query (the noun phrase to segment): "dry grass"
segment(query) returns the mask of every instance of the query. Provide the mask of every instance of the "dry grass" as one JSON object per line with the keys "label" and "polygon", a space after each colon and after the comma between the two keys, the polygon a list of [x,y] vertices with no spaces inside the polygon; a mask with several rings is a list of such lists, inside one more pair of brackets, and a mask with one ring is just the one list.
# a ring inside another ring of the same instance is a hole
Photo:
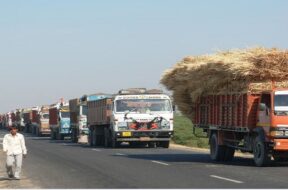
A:
{"label": "dry grass", "polygon": [[276,84],[282,87],[288,87],[288,51],[286,50],[258,48],[252,48],[252,49],[228,51],[229,52],[220,52],[214,55],[194,56],[187,57],[170,69],[165,72],[160,82],[165,85],[167,89],[173,91],[173,97],[180,110],[185,114],[189,116],[192,112],[192,103],[196,101],[199,96],[207,94],[240,93],[238,92],[256,92],[265,88],[267,91],[270,87],[271,80],[282,82]]}

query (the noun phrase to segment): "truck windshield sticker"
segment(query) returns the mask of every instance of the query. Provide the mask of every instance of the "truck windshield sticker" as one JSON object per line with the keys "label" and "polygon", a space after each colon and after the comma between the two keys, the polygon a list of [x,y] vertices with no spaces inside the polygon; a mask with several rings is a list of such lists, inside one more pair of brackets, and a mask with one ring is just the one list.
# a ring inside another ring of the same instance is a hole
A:
{"label": "truck windshield sticker", "polygon": [[172,108],[170,101],[166,99],[133,99],[129,100],[125,99],[126,100],[116,100],[116,112],[123,112],[127,111],[132,112],[141,112],[143,111],[140,111],[145,109],[146,113],[148,110],[152,112],[169,112],[173,109]]}
{"label": "truck windshield sticker", "polygon": [[163,95],[159,96],[159,95],[154,96],[156,95],[128,95],[124,96],[117,96],[116,99],[169,99],[167,96]]}

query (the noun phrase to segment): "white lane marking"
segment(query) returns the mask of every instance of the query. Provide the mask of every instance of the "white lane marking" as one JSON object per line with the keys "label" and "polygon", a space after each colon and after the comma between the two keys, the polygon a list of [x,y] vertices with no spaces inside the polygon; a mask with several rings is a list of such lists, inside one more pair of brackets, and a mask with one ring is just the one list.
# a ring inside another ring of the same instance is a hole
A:
{"label": "white lane marking", "polygon": [[101,151],[103,150],[97,149],[92,149],[92,151],[102,152]]}
{"label": "white lane marking", "polygon": [[119,153],[114,154],[117,156],[127,156],[125,154]]}
{"label": "white lane marking", "polygon": [[153,163],[155,163],[163,165],[169,166],[169,164],[162,162],[152,160]]}
{"label": "white lane marking", "polygon": [[210,177],[219,179],[228,181],[240,184],[243,183],[244,183],[244,182],[232,179],[227,178],[214,175],[210,175]]}

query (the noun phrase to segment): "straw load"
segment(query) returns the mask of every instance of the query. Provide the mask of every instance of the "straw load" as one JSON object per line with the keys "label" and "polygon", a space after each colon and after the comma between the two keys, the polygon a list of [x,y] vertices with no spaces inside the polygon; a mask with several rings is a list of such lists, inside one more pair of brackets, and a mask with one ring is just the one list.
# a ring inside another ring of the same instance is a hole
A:
{"label": "straw load", "polygon": [[186,57],[172,68],[166,71],[162,77],[161,82],[167,89],[173,91],[173,97],[175,102],[183,113],[188,116],[191,116],[193,109],[193,104],[199,96],[211,94],[220,94],[248,92],[256,92],[260,90],[267,90],[271,89],[271,80],[276,81],[276,86],[283,87],[288,87],[288,51],[286,50],[259,48],[251,48],[251,49],[222,52],[213,55],[195,56]]}

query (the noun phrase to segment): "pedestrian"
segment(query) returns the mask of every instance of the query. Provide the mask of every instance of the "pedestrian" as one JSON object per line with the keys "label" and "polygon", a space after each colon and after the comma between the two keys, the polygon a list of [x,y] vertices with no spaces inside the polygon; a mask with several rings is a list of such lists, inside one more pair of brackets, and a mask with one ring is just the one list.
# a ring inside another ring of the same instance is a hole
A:
{"label": "pedestrian", "polygon": [[[24,136],[22,134],[18,133],[18,130],[16,126],[12,126],[10,129],[10,133],[5,135],[3,141],[3,151],[7,153],[6,166],[7,172],[9,179],[15,179],[20,180],[21,169],[22,165],[22,160],[23,156],[25,158],[27,154],[27,149],[26,149]],[[13,172],[13,166],[15,162],[15,172]]]}

